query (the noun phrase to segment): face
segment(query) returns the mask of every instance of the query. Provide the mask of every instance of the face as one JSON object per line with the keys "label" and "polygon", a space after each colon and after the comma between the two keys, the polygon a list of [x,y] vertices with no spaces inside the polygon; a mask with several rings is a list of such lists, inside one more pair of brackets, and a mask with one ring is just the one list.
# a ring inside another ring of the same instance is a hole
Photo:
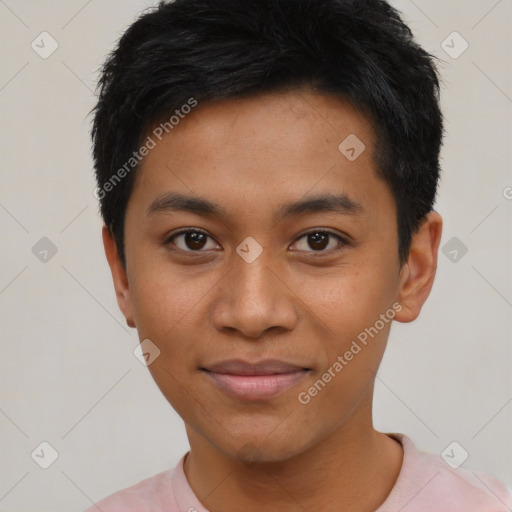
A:
{"label": "face", "polygon": [[371,427],[371,400],[375,375],[383,355],[393,315],[400,320],[396,306],[411,274],[408,266],[399,267],[396,206],[388,185],[377,176],[373,155],[375,140],[371,124],[353,107],[333,98],[306,92],[271,94],[198,106],[152,149],[142,162],[125,216],[126,275],[112,253],[110,258],[120,306],[129,321],[137,326],[140,340],[149,339],[161,352],[148,368],[162,392],[183,419],[189,433],[230,456],[242,458],[247,446],[255,446],[262,460],[279,461],[309,449],[338,432]]}

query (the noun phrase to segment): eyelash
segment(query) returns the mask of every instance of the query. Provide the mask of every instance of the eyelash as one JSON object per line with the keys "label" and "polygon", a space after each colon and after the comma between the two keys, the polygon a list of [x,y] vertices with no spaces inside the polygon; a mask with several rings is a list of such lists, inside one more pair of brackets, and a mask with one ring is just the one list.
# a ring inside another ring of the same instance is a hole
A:
{"label": "eyelash", "polygon": [[[329,254],[340,251],[345,246],[351,245],[347,239],[336,233],[328,229],[322,228],[319,228],[310,230],[300,235],[294,242],[295,243],[308,235],[319,234],[326,234],[338,239],[338,247],[334,249],[314,251],[315,250],[307,251],[296,251],[299,252],[310,252],[316,255]],[[204,235],[213,240],[213,238],[205,231],[199,228],[190,228],[186,229],[183,229],[170,235],[165,239],[164,244],[166,246],[172,243],[174,239],[181,235],[189,233],[199,233]],[[206,253],[209,251],[197,250],[185,250],[177,248],[178,251],[188,253]]]}

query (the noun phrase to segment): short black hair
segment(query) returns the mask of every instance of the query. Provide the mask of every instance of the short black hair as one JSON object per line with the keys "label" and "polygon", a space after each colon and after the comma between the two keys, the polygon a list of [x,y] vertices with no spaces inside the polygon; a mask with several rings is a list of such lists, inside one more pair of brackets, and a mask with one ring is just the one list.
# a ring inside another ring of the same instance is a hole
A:
{"label": "short black hair", "polygon": [[101,215],[114,236],[122,264],[126,264],[124,245],[124,218],[138,163],[133,157],[151,127],[193,100],[201,105],[215,100],[244,97],[268,92],[307,89],[349,101],[372,122],[377,141],[374,156],[379,176],[388,183],[396,202],[399,244],[397,250],[401,265],[407,260],[412,236],[434,204],[440,171],[439,156],[443,135],[443,120],[439,105],[439,75],[433,57],[415,42],[411,30],[402,20],[399,12],[383,0],[176,0],[168,3],[163,2],[140,16],[125,32],[101,69],[92,130],[93,153]]}

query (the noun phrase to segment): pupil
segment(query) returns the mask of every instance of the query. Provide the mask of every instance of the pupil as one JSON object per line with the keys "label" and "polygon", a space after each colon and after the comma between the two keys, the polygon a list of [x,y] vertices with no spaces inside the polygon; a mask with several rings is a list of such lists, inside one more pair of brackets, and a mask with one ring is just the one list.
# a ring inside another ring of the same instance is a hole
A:
{"label": "pupil", "polygon": [[310,242],[310,246],[312,249],[319,250],[323,249],[328,245],[326,242],[328,239],[329,234],[323,233],[314,233],[309,235],[308,234]]}
{"label": "pupil", "polygon": [[206,238],[204,234],[197,232],[186,233],[186,243],[189,248],[194,249],[201,249],[204,245],[205,238]]}
{"label": "pupil", "polygon": [[[309,235],[308,236],[309,240],[309,244],[312,249],[319,250],[325,249],[328,244],[327,243],[329,235],[326,233],[314,233]],[[204,245],[206,238],[204,234],[197,232],[186,233],[186,243],[189,248],[194,249],[201,249]]]}

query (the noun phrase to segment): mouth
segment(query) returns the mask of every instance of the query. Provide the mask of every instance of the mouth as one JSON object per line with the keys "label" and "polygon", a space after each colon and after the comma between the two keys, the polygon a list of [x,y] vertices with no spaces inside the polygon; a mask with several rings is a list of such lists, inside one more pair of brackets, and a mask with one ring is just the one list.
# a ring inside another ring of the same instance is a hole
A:
{"label": "mouth", "polygon": [[277,396],[292,388],[305,378],[313,370],[309,368],[277,360],[267,360],[256,363],[251,363],[240,360],[228,360],[206,367],[199,368],[209,380],[219,389],[228,395],[239,400],[248,401],[268,400]]}

